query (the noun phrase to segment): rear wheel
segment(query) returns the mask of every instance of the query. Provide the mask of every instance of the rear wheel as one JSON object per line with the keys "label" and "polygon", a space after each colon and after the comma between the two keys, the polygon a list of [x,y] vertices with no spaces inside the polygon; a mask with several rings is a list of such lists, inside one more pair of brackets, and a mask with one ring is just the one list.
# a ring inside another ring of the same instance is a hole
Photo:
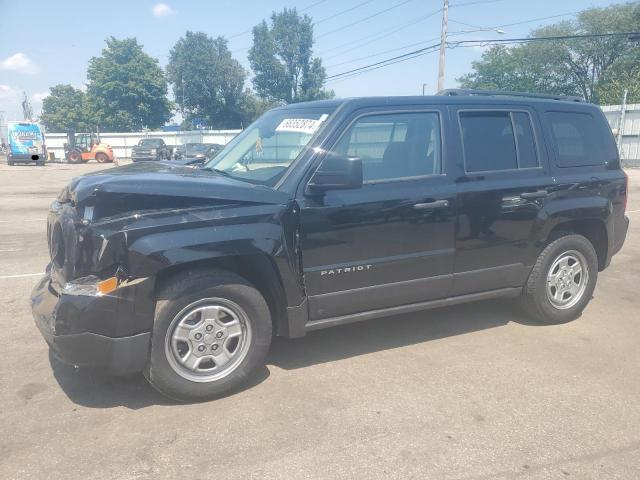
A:
{"label": "rear wheel", "polygon": [[7,157],[7,163],[9,166],[13,166],[15,164],[13,160],[12,161],[11,157]]}
{"label": "rear wheel", "polygon": [[583,236],[574,234],[567,234],[550,243],[540,255],[532,271],[525,287],[522,302],[525,312],[543,323],[556,324],[568,322],[578,317],[590,301],[597,281],[598,267],[597,255],[591,242]]}
{"label": "rear wheel", "polygon": [[262,295],[244,279],[232,273],[223,271],[203,272],[185,274],[173,280],[160,291],[153,330],[151,354],[145,373],[146,378],[160,392],[172,398],[183,401],[197,401],[215,398],[227,394],[247,380],[252,373],[263,364],[270,345],[272,328],[269,309]]}

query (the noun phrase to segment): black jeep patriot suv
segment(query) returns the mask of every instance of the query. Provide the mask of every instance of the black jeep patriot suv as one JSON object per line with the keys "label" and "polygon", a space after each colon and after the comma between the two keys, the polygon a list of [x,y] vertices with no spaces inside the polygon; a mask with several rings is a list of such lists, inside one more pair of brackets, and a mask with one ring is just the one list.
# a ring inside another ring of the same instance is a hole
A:
{"label": "black jeep patriot suv", "polygon": [[157,163],[133,164],[76,178],[61,192],[50,211],[47,231],[52,262],[31,296],[32,309],[38,327],[56,355],[70,364],[106,367],[117,374],[142,371],[153,386],[170,397],[185,400],[214,398],[238,386],[264,361],[273,335],[299,337],[312,330],[368,319],[489,298],[518,298],[526,313],[545,323],[563,323],[579,316],[593,295],[597,277],[622,246],[629,224],[625,215],[627,182],[610,129],[599,107],[568,98],[455,90],[431,97],[364,98],[295,104],[267,112],[200,169]]}

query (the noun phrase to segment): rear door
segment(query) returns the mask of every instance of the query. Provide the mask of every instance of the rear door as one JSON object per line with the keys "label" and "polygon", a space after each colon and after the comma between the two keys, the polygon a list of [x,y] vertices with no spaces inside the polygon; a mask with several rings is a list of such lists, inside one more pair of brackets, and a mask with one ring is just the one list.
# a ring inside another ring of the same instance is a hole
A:
{"label": "rear door", "polygon": [[344,133],[330,150],[341,155],[359,156],[363,162],[364,185],[358,190],[329,191],[321,198],[301,198],[301,242],[305,284],[309,298],[310,320],[317,320],[430,300],[447,296],[451,287],[453,260],[455,187],[443,167],[446,155],[442,120],[447,110],[429,109],[396,111],[389,109],[356,112],[346,123]]}
{"label": "rear door", "polygon": [[543,137],[535,110],[525,106],[475,106],[452,108],[452,115],[458,127],[456,131],[461,147],[461,174],[457,179],[458,203],[457,208],[456,253],[452,294],[459,295],[523,285],[534,259],[536,248],[533,241],[533,228],[554,183],[549,171],[547,153],[540,141]]}

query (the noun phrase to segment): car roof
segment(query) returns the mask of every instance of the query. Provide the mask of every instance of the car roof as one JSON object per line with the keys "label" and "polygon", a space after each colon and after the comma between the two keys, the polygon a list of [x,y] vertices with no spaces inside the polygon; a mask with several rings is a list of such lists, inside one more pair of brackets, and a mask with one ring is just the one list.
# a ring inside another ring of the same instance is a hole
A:
{"label": "car roof", "polygon": [[281,107],[279,109],[313,108],[334,108],[342,106],[352,109],[398,106],[398,107],[418,105],[494,105],[498,106],[513,105],[535,105],[552,108],[562,107],[563,110],[568,108],[579,111],[589,110],[598,107],[592,104],[568,100],[520,96],[511,96],[506,95],[455,95],[451,96],[445,95],[419,96],[386,96],[364,97],[324,100],[296,103]]}

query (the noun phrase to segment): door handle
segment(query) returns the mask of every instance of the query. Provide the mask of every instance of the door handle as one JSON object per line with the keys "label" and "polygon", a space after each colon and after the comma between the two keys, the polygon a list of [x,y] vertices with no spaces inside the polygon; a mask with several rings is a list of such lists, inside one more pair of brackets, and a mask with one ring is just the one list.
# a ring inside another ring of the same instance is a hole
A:
{"label": "door handle", "polygon": [[529,192],[524,192],[519,195],[522,199],[538,199],[547,197],[549,194],[547,190],[537,190],[539,191]]}
{"label": "door handle", "polygon": [[430,210],[442,208],[445,208],[449,206],[449,200],[435,200],[433,201],[427,202],[414,204],[413,208],[417,210]]}

